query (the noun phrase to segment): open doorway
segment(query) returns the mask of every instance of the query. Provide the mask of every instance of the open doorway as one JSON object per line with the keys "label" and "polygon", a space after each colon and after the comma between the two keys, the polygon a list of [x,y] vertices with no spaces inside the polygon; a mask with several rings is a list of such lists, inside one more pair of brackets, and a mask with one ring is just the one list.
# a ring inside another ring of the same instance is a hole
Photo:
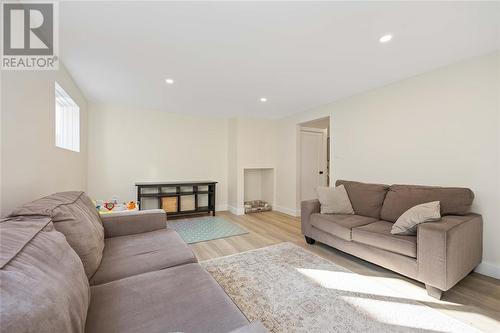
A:
{"label": "open doorway", "polygon": [[330,118],[326,117],[299,124],[299,159],[298,163],[299,169],[298,175],[299,181],[299,201],[308,200],[317,198],[316,189],[319,186],[328,186],[330,182],[330,171],[329,167],[330,153]]}

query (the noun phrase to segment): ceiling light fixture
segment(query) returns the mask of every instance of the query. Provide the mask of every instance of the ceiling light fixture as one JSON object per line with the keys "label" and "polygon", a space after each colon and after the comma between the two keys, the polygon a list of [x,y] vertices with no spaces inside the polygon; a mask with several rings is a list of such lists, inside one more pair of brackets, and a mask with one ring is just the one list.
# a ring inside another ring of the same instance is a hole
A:
{"label": "ceiling light fixture", "polygon": [[267,98],[263,97],[261,97],[260,100],[260,102],[264,102],[262,103],[267,102]]}
{"label": "ceiling light fixture", "polygon": [[170,85],[174,84],[174,80],[170,78],[166,78],[168,79],[165,79],[165,82]]}
{"label": "ceiling light fixture", "polygon": [[380,37],[379,42],[382,43],[386,43],[392,40],[393,36],[391,34],[387,34]]}

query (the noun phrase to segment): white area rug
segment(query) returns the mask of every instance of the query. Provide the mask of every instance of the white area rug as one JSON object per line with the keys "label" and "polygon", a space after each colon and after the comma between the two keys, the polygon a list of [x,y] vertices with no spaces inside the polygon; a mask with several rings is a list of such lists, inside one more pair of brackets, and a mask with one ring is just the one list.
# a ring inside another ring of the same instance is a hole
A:
{"label": "white area rug", "polygon": [[221,285],[250,321],[259,320],[272,332],[457,332],[478,332],[477,330],[439,312],[414,300],[398,296],[396,292],[382,284],[371,281],[366,277],[352,272],[346,269],[290,243],[283,243],[260,249],[206,261],[201,263]]}

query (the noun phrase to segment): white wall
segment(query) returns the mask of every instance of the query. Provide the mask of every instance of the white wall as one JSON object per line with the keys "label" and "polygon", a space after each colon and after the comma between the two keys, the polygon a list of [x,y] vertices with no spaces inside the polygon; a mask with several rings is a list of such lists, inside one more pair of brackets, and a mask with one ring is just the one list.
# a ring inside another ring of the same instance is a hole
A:
{"label": "white wall", "polygon": [[329,104],[313,110],[282,119],[278,127],[278,155],[277,204],[298,212],[300,208],[297,198],[297,155],[296,144],[298,123],[326,116],[331,116],[331,168],[334,179],[345,179],[392,184],[396,183],[470,187],[476,194],[473,210],[484,215],[484,262],[479,271],[498,276],[500,272],[500,248],[497,243],[500,232],[500,163],[499,78],[500,54],[496,53],[471,59]]}
{"label": "white wall", "polygon": [[[55,192],[69,190],[86,190],[87,178],[87,105],[86,100],[62,64],[59,71],[2,71],[2,80],[1,149],[2,177],[1,194],[1,216],[8,214],[13,208],[24,203]],[[59,83],[80,107],[80,118],[81,148],[79,153],[55,147],[55,103],[54,92],[55,80]]]}
{"label": "white wall", "polygon": [[275,184],[274,177],[274,169],[264,169],[260,168],[258,169],[244,169],[244,201],[263,200],[273,205],[275,200],[274,191]]}
{"label": "white wall", "polygon": [[244,201],[257,200],[262,200],[262,174],[261,169],[244,169]]}
{"label": "white wall", "polygon": [[88,192],[95,199],[111,199],[115,194],[123,201],[136,200],[135,181],[202,180],[213,180],[218,182],[216,202],[218,211],[227,209],[228,140],[227,120],[221,118],[189,116],[158,111],[129,109],[116,106],[96,105],[90,104],[89,109],[89,146],[88,175]]}
{"label": "white wall", "polygon": [[[255,168],[275,168],[276,162],[276,120],[261,118],[235,118],[229,120],[228,133],[229,131],[230,142],[228,154],[230,167],[229,172],[229,202],[231,203],[228,208],[234,214],[244,214],[244,169]],[[275,200],[269,200],[272,204]]]}
{"label": "white wall", "polygon": [[233,118],[228,120],[228,187],[228,209],[235,214],[238,206],[238,119]]}

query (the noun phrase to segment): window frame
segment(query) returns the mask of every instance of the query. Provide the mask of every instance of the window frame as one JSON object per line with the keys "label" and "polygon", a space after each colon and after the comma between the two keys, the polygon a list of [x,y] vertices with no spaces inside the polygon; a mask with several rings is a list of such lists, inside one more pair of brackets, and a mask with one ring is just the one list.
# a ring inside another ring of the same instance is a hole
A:
{"label": "window frame", "polygon": [[55,115],[54,120],[55,128],[54,132],[55,136],[55,146],[58,148],[68,150],[74,152],[79,153],[81,149],[80,124],[80,108],[79,106],[57,81],[55,81],[54,89],[54,100],[55,104],[54,109]]}

